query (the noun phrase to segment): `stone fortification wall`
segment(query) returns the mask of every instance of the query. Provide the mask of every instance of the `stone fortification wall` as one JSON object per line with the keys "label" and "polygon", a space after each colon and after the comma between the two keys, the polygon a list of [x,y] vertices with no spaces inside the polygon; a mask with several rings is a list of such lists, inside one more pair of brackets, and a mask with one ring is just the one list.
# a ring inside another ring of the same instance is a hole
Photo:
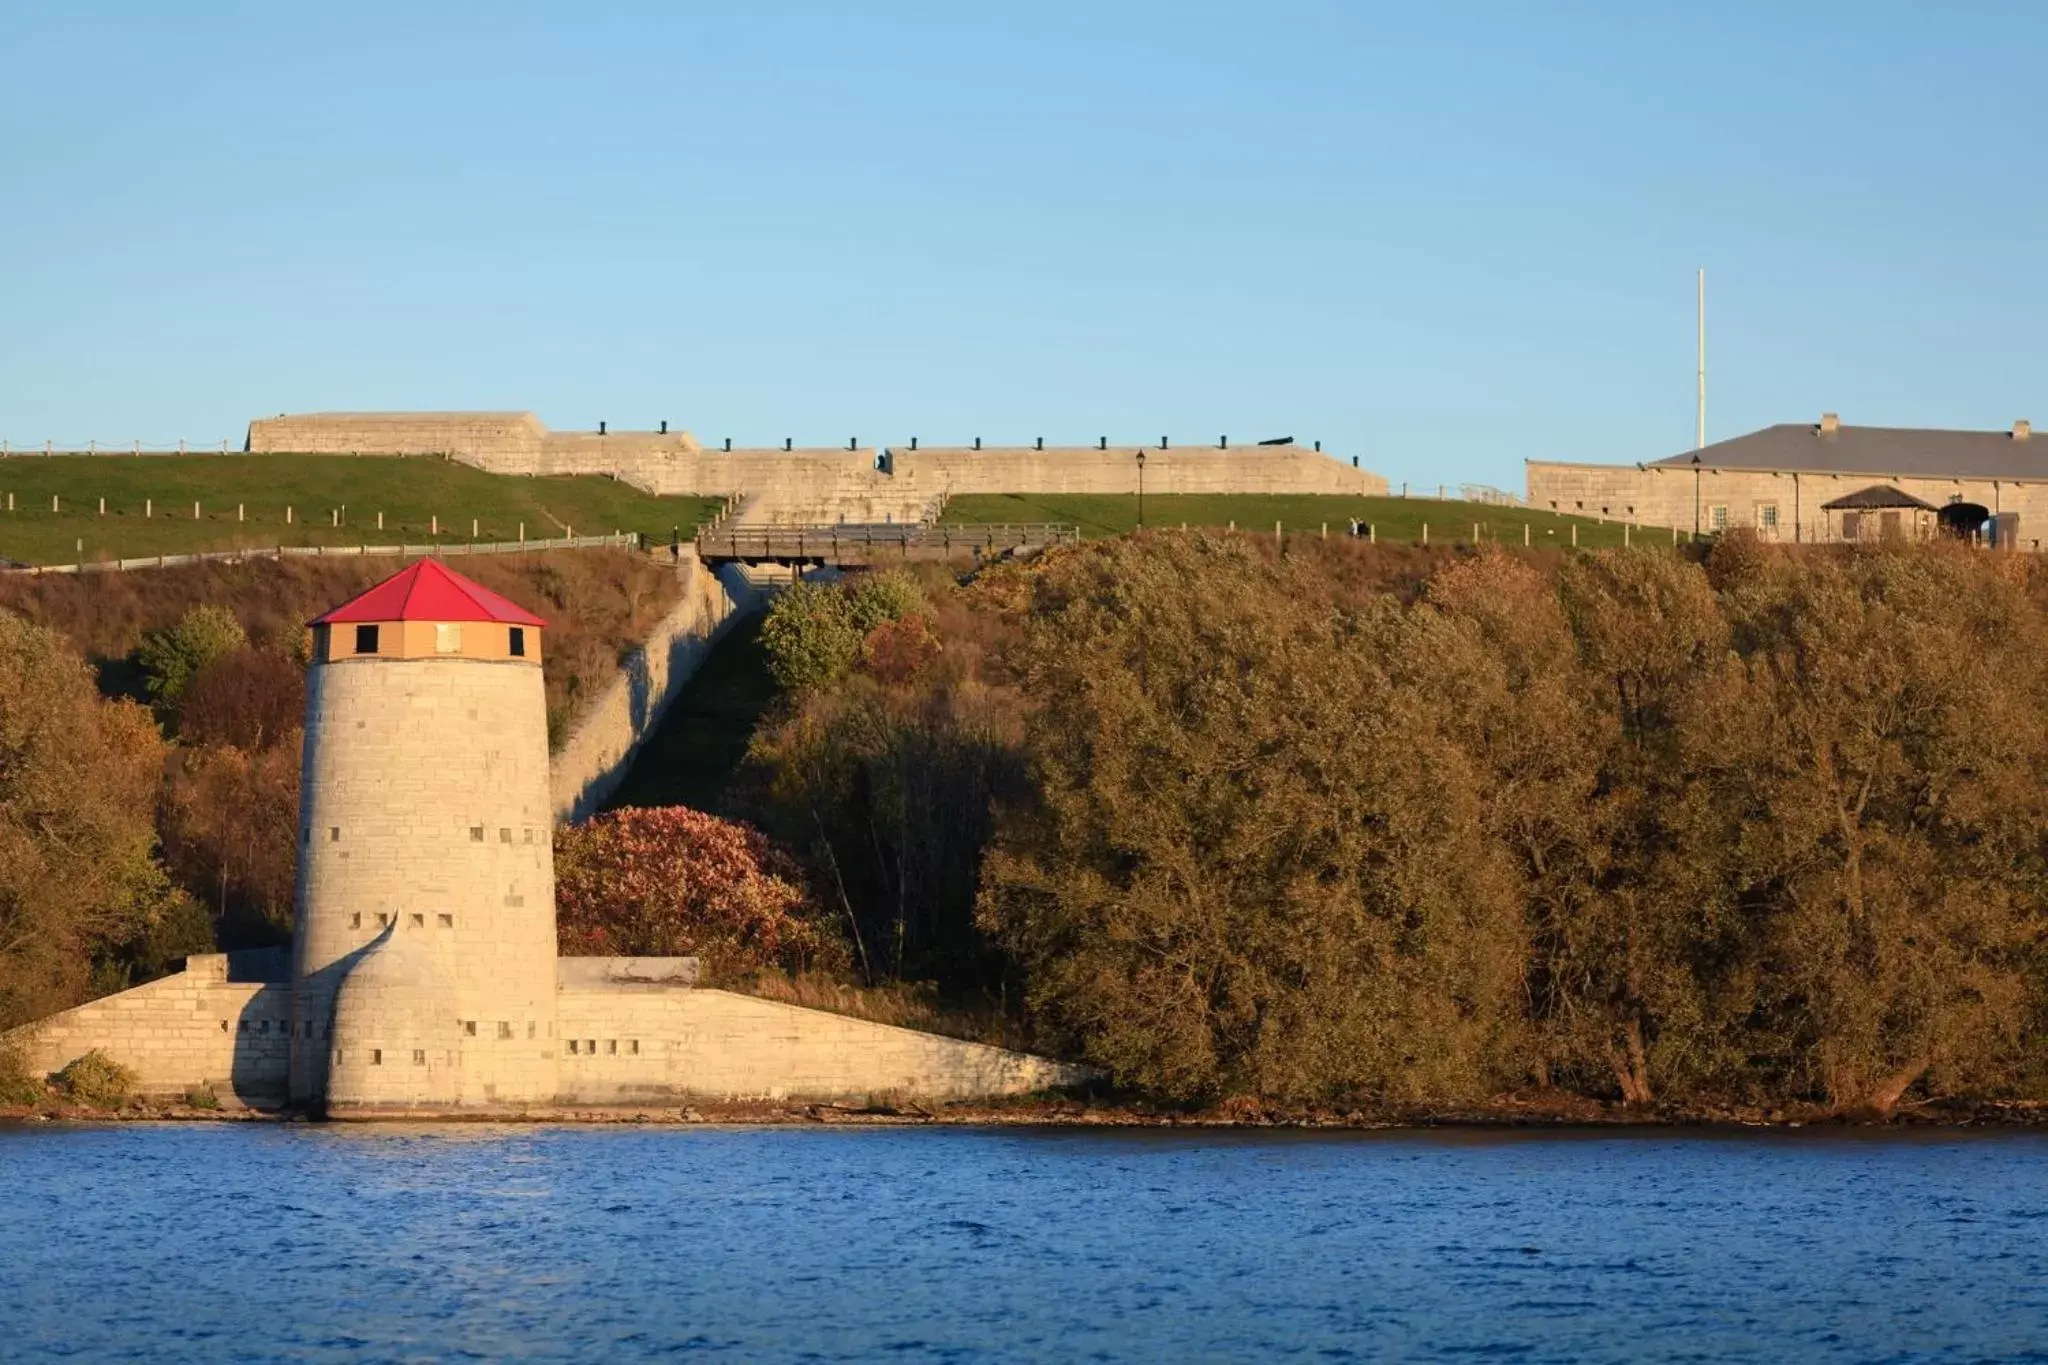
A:
{"label": "stone fortification wall", "polygon": [[[551,432],[532,413],[322,413],[262,419],[250,423],[247,445],[252,452],[442,454],[499,474],[610,474],[660,495],[745,496],[736,520],[743,524],[804,525],[919,521],[939,497],[971,493],[1133,493],[1137,485],[1135,447],[950,447],[705,449],[687,432]],[[1385,495],[1385,478],[1305,446],[1255,446],[1146,448],[1145,490],[1160,493],[1307,493]]]}
{"label": "stone fortification wall", "polygon": [[678,1098],[855,1100],[889,1095],[940,1100],[1018,1094],[1081,1083],[1091,1076],[1087,1069],[1007,1050],[716,990],[703,990],[656,983],[594,982],[589,964],[598,959],[562,959],[563,988],[559,1008],[566,1051],[561,1060],[563,1104],[603,1105],[665,1102]]}
{"label": "stone fortification wall", "polygon": [[307,1102],[325,1095],[337,988],[355,962],[391,927],[418,940],[421,952],[440,958],[455,983],[452,1026],[493,1044],[464,1064],[462,1103],[478,1105],[547,1097],[554,1092],[555,930],[547,734],[541,670],[534,662],[358,658],[317,665],[309,671],[301,804],[292,1097]]}
{"label": "stone fortification wall", "polygon": [[[1957,499],[1980,504],[1993,513],[2019,513],[2018,545],[2036,549],[2048,536],[2048,483],[2034,481],[1912,477],[1834,472],[1733,470],[1702,466],[1696,480],[1692,467],[1601,465],[1530,461],[1526,466],[1528,501],[1535,508],[1690,531],[1697,525],[1703,531],[1714,530],[1713,508],[1726,508],[1728,527],[1756,529],[1768,539],[1816,544],[1839,539],[1840,518],[1822,512],[1823,504],[1873,485],[1891,485],[1938,508]],[[1767,525],[1766,508],[1775,513],[1775,531]]]}
{"label": "stone fortification wall", "polygon": [[50,1074],[96,1048],[136,1072],[142,1093],[153,1098],[178,1098],[194,1085],[211,1086],[222,1103],[274,1108],[285,1102],[291,1013],[288,961],[281,950],[193,956],[177,974],[70,1009],[0,1037],[0,1042],[19,1047],[32,1073]]}
{"label": "stone fortification wall", "polygon": [[532,473],[548,431],[531,412],[416,412],[412,413],[311,413],[252,420],[244,445],[250,453],[449,455],[504,472]]}
{"label": "stone fortification wall", "polygon": [[766,594],[736,564],[714,572],[699,561],[693,548],[684,546],[679,571],[682,578],[682,597],[594,702],[587,706],[551,763],[551,804],[557,821],[579,821],[596,812],[624,778],[640,745],[653,731],[679,691],[734,620],[759,606]]}
{"label": "stone fortification wall", "polygon": [[[931,448],[890,450],[897,478],[914,484],[927,493],[963,494],[1000,493],[1134,494],[1138,487],[1137,446],[1094,448]],[[1386,495],[1389,486],[1383,477],[1306,446],[1277,446],[1146,448],[1143,481],[1147,493],[1172,494],[1272,493]]]}

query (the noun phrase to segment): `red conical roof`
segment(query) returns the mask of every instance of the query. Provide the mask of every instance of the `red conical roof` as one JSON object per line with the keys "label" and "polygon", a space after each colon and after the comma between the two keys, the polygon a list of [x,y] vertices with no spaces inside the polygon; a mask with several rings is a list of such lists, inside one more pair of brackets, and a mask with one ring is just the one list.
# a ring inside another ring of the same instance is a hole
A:
{"label": "red conical roof", "polygon": [[445,622],[487,621],[543,628],[543,619],[430,558],[414,563],[351,600],[315,619],[312,624],[401,621],[409,620]]}

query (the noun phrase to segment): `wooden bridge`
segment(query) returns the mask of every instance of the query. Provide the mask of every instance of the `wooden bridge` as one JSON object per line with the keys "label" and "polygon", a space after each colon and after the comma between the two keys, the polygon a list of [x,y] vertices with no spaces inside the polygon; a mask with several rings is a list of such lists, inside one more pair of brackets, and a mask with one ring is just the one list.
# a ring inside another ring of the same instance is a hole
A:
{"label": "wooden bridge", "polygon": [[808,526],[718,526],[701,531],[695,541],[700,558],[707,562],[806,564],[860,567],[917,560],[939,560],[963,557],[978,558],[1077,542],[1079,527],[1063,524],[961,525],[924,525],[899,523]]}

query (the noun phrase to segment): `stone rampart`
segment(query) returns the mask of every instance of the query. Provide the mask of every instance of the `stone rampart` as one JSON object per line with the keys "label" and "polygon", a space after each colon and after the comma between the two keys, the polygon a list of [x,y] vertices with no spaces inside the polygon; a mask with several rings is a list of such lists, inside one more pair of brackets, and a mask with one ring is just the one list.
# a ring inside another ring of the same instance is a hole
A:
{"label": "stone rampart", "polygon": [[[1060,447],[716,448],[706,449],[687,432],[552,432],[531,413],[318,413],[253,420],[246,443],[251,452],[446,455],[494,473],[536,475],[611,475],[660,495],[745,496],[736,520],[743,524],[805,525],[918,521],[943,496],[974,493],[1135,493],[1137,486],[1136,446]],[[1307,447],[1290,445],[1146,447],[1145,489],[1157,493],[1281,493],[1385,495],[1385,478]]]}
{"label": "stone rampart", "polygon": [[579,821],[595,813],[623,780],[641,743],[650,735],[676,696],[734,620],[759,606],[765,594],[737,565],[714,572],[698,560],[693,548],[685,546],[681,566],[681,600],[622,665],[614,679],[584,711],[551,762],[551,801],[556,821]]}
{"label": "stone rampart", "polygon": [[727,992],[660,984],[590,983],[585,959],[563,959],[559,1008],[565,1052],[561,1060],[563,1103],[597,1105],[660,1103],[680,1098],[854,1100],[893,1095],[938,1100],[1025,1093],[1081,1083],[1092,1075],[1087,1069],[998,1048]]}
{"label": "stone rampart", "polygon": [[96,1048],[136,1073],[142,1094],[156,1099],[182,1097],[192,1086],[210,1086],[224,1106],[280,1107],[286,1098],[291,1020],[291,991],[287,958],[280,949],[189,957],[182,972],[70,1009],[4,1035],[0,1042],[19,1047],[31,1073],[51,1074]]}
{"label": "stone rampart", "polygon": [[[1840,539],[1840,519],[1823,512],[1823,504],[1874,485],[1890,485],[1937,508],[1957,499],[1981,505],[1992,513],[2019,513],[2018,546],[2036,550],[2048,535],[2048,482],[1789,470],[1745,470],[1683,466],[1620,466],[1531,461],[1525,464],[1529,505],[1546,510],[1683,530],[1753,529],[1769,540],[1818,544]],[[1717,525],[1716,509],[1724,515]]]}

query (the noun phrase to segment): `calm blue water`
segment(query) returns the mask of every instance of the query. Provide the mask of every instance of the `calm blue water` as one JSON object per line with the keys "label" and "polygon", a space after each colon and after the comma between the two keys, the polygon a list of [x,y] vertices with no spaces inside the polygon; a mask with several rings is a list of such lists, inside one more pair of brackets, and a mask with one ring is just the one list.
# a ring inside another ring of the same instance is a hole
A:
{"label": "calm blue water", "polygon": [[2033,1136],[1289,1134],[945,1130],[218,1126],[0,1126],[0,1359],[637,1360],[690,1354],[738,1359],[1447,1359],[2048,1360],[2048,1138]]}

